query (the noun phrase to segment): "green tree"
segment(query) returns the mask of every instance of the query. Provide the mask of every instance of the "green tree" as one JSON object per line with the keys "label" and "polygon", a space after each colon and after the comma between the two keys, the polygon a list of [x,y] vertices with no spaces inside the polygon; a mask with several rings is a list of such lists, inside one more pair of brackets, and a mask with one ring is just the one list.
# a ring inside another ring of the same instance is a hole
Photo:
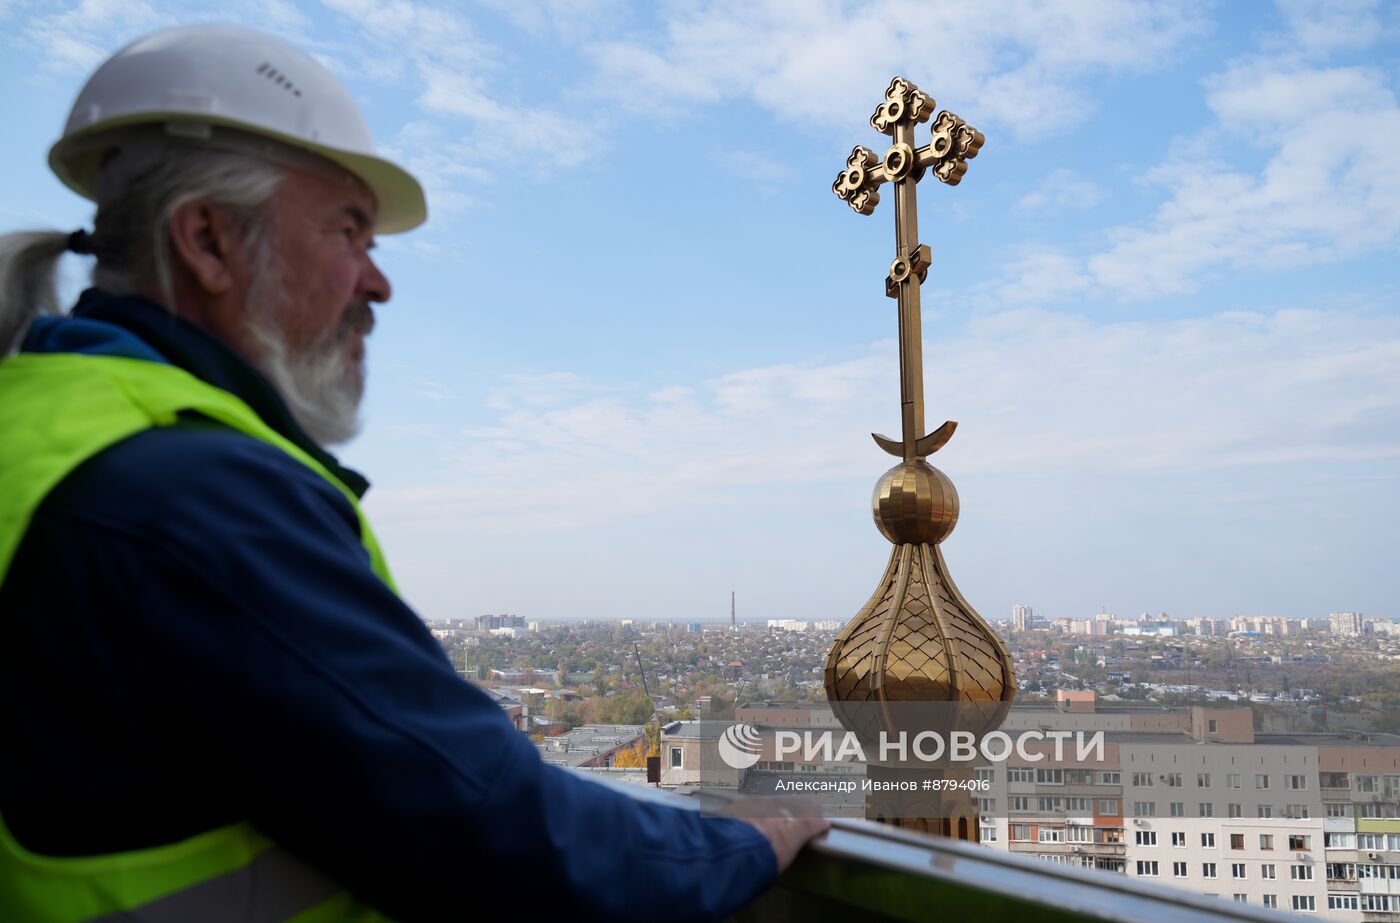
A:
{"label": "green tree", "polygon": [[654,709],[653,704],[646,694],[640,690],[630,690],[603,699],[597,710],[598,722],[605,724],[639,725],[646,723],[652,716]]}

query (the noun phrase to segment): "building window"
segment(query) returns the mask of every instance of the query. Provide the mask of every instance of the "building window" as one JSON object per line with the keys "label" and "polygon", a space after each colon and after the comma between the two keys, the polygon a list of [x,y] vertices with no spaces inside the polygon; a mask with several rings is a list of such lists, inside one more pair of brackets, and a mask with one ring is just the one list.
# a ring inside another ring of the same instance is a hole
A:
{"label": "building window", "polygon": [[1356,835],[1357,844],[1356,848],[1367,850],[1379,850],[1384,848],[1384,839],[1382,834],[1361,833]]}
{"label": "building window", "polygon": [[1154,783],[1152,773],[1148,772],[1134,772],[1132,775],[1132,785],[1135,787],[1152,787]]}
{"label": "building window", "polygon": [[1075,843],[1093,843],[1093,828],[1085,826],[1077,826],[1071,826],[1066,828],[1066,842]]}
{"label": "building window", "polygon": [[1036,780],[1037,784],[1061,785],[1064,783],[1062,769],[1036,769]]}
{"label": "building window", "polygon": [[670,747],[670,768],[675,769],[683,768],[683,749],[680,747]]}
{"label": "building window", "polygon": [[1292,880],[1299,881],[1308,881],[1313,880],[1313,868],[1309,865],[1294,864],[1290,866],[1290,876]]}
{"label": "building window", "polygon": [[1290,774],[1285,777],[1286,781],[1286,787],[1291,790],[1306,790],[1307,786],[1307,779],[1306,775],[1296,775]]}
{"label": "building window", "polygon": [[1267,790],[1270,786],[1270,778],[1268,774],[1256,774],[1256,790]]}
{"label": "building window", "polygon": [[1030,841],[1032,838],[1032,825],[1026,824],[1012,824],[1010,827],[1010,839],[1017,841]]}
{"label": "building window", "polygon": [[978,798],[978,809],[980,814],[986,815],[995,813],[996,798]]}
{"label": "building window", "polygon": [[1155,817],[1155,802],[1145,801],[1134,802],[1134,815],[1140,817]]}
{"label": "building window", "polygon": [[1119,812],[1118,800],[1114,799],[1102,799],[1098,802],[1100,815],[1117,816]]}
{"label": "building window", "polygon": [[1325,816],[1330,818],[1334,817],[1337,818],[1350,816],[1351,805],[1344,803],[1327,803],[1325,806]]}
{"label": "building window", "polygon": [[1208,725],[1208,734],[1214,734],[1218,733],[1218,719],[1208,719],[1207,723]]}
{"label": "building window", "polygon": [[1197,786],[1203,788],[1207,788],[1211,787],[1211,774],[1206,772],[1197,773]]}
{"label": "building window", "polygon": [[1293,895],[1291,899],[1292,903],[1292,909],[1295,911],[1310,912],[1315,912],[1315,898],[1311,895]]}
{"label": "building window", "polygon": [[1326,876],[1328,880],[1343,881],[1350,881],[1356,878],[1354,863],[1345,863],[1335,862],[1326,864]]}
{"label": "building window", "polygon": [[1245,847],[1245,835],[1241,833],[1233,833],[1229,835],[1230,848],[1233,850],[1243,850]]}
{"label": "building window", "polygon": [[1169,812],[1171,817],[1184,817],[1185,815],[1183,802],[1169,802]]}
{"label": "building window", "polygon": [[1203,832],[1201,835],[1201,846],[1204,848],[1215,848],[1215,832]]}
{"label": "building window", "polygon": [[1015,812],[1030,812],[1030,800],[1029,796],[1020,796],[1014,795],[1009,798],[1010,804],[1010,811]]}
{"label": "building window", "polygon": [[1259,834],[1259,850],[1274,850],[1274,838],[1273,834]]}
{"label": "building window", "polygon": [[1091,813],[1092,809],[1091,803],[1092,799],[1084,797],[1069,797],[1065,799],[1065,809],[1067,813],[1078,815],[1087,815]]}
{"label": "building window", "polygon": [[1277,909],[1277,894],[1264,894],[1262,898],[1262,903],[1265,908],[1270,908]]}
{"label": "building window", "polygon": [[1008,783],[1030,783],[1034,781],[1034,769],[1023,767],[1020,768],[1012,767],[1007,769]]}
{"label": "building window", "polygon": [[1238,880],[1242,880],[1246,878],[1246,867],[1245,863],[1232,863],[1231,869],[1232,871],[1232,878]]}
{"label": "building window", "polygon": [[1261,878],[1271,880],[1276,879],[1276,868],[1274,864],[1261,864]]}
{"label": "building window", "polygon": [[1171,843],[1173,847],[1180,847],[1184,848],[1186,845],[1186,833],[1182,831],[1177,831],[1171,833]]}
{"label": "building window", "polygon": [[1198,804],[1198,816],[1204,818],[1209,818],[1214,816],[1214,804],[1210,802],[1203,802]]}
{"label": "building window", "polygon": [[1241,789],[1241,775],[1238,773],[1229,773],[1226,777],[1226,787],[1230,789]]}
{"label": "building window", "polygon": [[1176,878],[1186,878],[1188,874],[1187,871],[1187,862],[1173,862],[1173,876]]}
{"label": "building window", "polygon": [[1106,785],[1116,785],[1121,784],[1121,771],[1104,771],[1100,773],[1100,783]]}
{"label": "building window", "polygon": [[1135,842],[1137,846],[1157,846],[1157,837],[1155,831],[1144,831],[1140,830],[1135,832]]}
{"label": "building window", "polygon": [[1242,805],[1238,803],[1231,803],[1227,805],[1227,815],[1231,818],[1238,818],[1242,817]]}
{"label": "building window", "polygon": [[1358,895],[1354,894],[1345,894],[1333,893],[1328,895],[1328,910],[1359,910]]}
{"label": "building window", "polygon": [[1311,849],[1311,839],[1310,835],[1294,834],[1288,834],[1288,849],[1291,851],[1305,851]]}
{"label": "building window", "polygon": [[1154,877],[1158,875],[1158,861],[1148,861],[1140,860],[1136,862],[1137,876]]}
{"label": "building window", "polygon": [[977,768],[975,771],[975,779],[980,783],[985,783],[988,787],[994,780],[994,770],[990,768]]}
{"label": "building window", "polygon": [[1308,819],[1310,816],[1309,806],[1305,804],[1286,804],[1284,810],[1284,816],[1291,819]]}
{"label": "building window", "polygon": [[1239,903],[1247,903],[1247,894],[1241,893],[1234,893],[1233,898],[1234,902]]}
{"label": "building window", "polygon": [[1063,813],[1062,799],[1057,796],[1042,796],[1038,798],[1038,809],[1040,813]]}
{"label": "building window", "polygon": [[1064,842],[1064,832],[1063,828],[1040,827],[1038,830],[1038,841],[1042,843],[1060,843]]}
{"label": "building window", "polygon": [[1266,804],[1259,804],[1257,807],[1257,818],[1270,818],[1273,816],[1272,809],[1272,805]]}
{"label": "building window", "polygon": [[997,831],[994,824],[984,824],[979,826],[979,838],[980,842],[989,843],[993,843],[997,841]]}
{"label": "building window", "polygon": [[1166,783],[1168,787],[1179,788],[1183,786],[1183,774],[1179,772],[1174,772],[1166,774]]}
{"label": "building window", "polygon": [[1216,867],[1216,863],[1212,862],[1202,864],[1203,873],[1203,877],[1209,879],[1213,879],[1217,877]]}

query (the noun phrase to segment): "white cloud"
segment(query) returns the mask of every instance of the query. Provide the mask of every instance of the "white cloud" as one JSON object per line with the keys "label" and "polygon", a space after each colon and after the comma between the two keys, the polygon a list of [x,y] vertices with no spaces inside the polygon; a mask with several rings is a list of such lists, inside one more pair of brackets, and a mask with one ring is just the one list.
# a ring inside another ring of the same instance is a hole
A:
{"label": "white cloud", "polygon": [[1279,5],[1294,39],[1306,49],[1321,51],[1364,47],[1372,44],[1384,37],[1386,30],[1381,17],[1381,5],[1379,0],[1280,0]]}
{"label": "white cloud", "polygon": [[716,159],[724,169],[736,176],[754,183],[773,185],[784,183],[796,177],[795,171],[785,164],[780,154],[772,151],[764,152],[740,149],[726,149],[716,154]]}
{"label": "white cloud", "polygon": [[22,31],[22,36],[44,69],[57,74],[84,75],[90,72],[109,54],[122,44],[147,32],[174,24],[175,19],[140,0],[82,0],[76,6],[57,12],[33,17]]}
{"label": "white cloud", "polygon": [[634,14],[622,0],[484,0],[483,5],[508,18],[513,24],[535,35],[554,35],[575,39],[594,36],[620,30]]}
{"label": "white cloud", "polygon": [[[361,43],[372,48],[383,78],[409,86],[418,93],[416,103],[431,117],[405,126],[390,148],[402,153],[410,168],[424,179],[436,211],[455,212],[470,206],[474,198],[459,187],[463,181],[474,184],[506,174],[534,176],[553,169],[571,167],[596,154],[601,147],[597,125],[529,96],[538,88],[505,71],[503,49],[482,37],[472,21],[452,7],[402,0],[321,0],[327,6],[342,15]],[[552,141],[532,148],[530,158],[521,157],[522,131]],[[540,9],[539,14],[568,18],[565,13]],[[507,82],[516,88],[508,92],[500,87]]]}
{"label": "white cloud", "polygon": [[[1289,309],[1271,313],[1225,313],[1189,320],[1095,324],[1079,316],[1024,309],[987,315],[960,335],[941,340],[927,352],[928,429],[951,417],[963,421],[957,437],[933,462],[986,478],[1113,473],[1148,479],[1185,470],[1232,472],[1312,462],[1368,462],[1400,459],[1400,320],[1352,312]],[[865,434],[873,430],[897,435],[897,361],[892,343],[881,343],[864,355],[838,362],[756,368],[646,394],[586,381],[568,373],[511,380],[488,403],[501,413],[496,423],[470,431],[471,443],[455,451],[450,483],[384,490],[376,500],[378,513],[399,520],[458,518],[462,528],[515,532],[605,524],[629,516],[701,507],[712,498],[755,488],[816,490],[826,483],[871,475],[881,456]]]}
{"label": "white cloud", "polygon": [[1081,261],[1061,251],[1048,248],[1028,249],[1022,256],[1001,267],[1005,281],[995,285],[994,292],[1002,304],[1009,305],[1040,304],[1054,303],[1066,297],[1085,294],[1093,288],[1094,281],[1084,270]]}
{"label": "white cloud", "polygon": [[585,397],[627,390],[624,386],[607,385],[589,381],[572,372],[555,372],[539,374],[522,374],[506,376],[500,384],[490,390],[485,404],[492,409],[503,411],[512,411],[518,408],[535,408],[562,404]]}
{"label": "white cloud", "polygon": [[1021,208],[1029,210],[1048,208],[1060,210],[1090,208],[1104,200],[1106,194],[1100,186],[1081,177],[1072,170],[1061,168],[1051,172],[1037,189],[1023,197],[1018,204]]}
{"label": "white cloud", "polygon": [[410,390],[412,394],[433,402],[453,400],[457,398],[455,391],[448,385],[425,376],[414,376]]}
{"label": "white cloud", "polygon": [[720,0],[669,12],[662,42],[649,35],[598,44],[591,49],[601,71],[597,88],[637,110],[675,114],[677,106],[735,98],[751,98],[785,119],[845,129],[869,116],[892,72],[901,70],[938,98],[946,95],[971,122],[986,119],[1028,136],[1063,130],[1094,107],[1079,81],[1093,72],[1141,71],[1164,64],[1180,43],[1206,29],[1193,4],[1130,2],[1040,4],[1015,0],[975,4],[885,2],[857,5],[787,0]]}
{"label": "white cloud", "polygon": [[1400,171],[1395,168],[1395,151],[1400,148],[1400,110],[1383,74],[1369,69],[1304,67],[1263,58],[1235,64],[1209,82],[1207,101],[1220,123],[1210,131],[1221,154],[1243,142],[1272,150],[1267,165],[1256,175],[1215,162],[1175,159],[1149,171],[1148,178],[1171,192],[1147,226],[1115,228],[1112,247],[1088,260],[1088,269],[1104,290],[1136,298],[1197,289],[1203,273],[1231,269],[1283,269],[1344,259],[1395,246],[1400,239]]}

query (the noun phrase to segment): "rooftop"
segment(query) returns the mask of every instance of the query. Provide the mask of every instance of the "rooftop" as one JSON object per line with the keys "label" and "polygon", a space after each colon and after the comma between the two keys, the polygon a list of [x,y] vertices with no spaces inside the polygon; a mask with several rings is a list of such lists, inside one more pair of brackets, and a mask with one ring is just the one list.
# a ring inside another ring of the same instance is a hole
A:
{"label": "rooftop", "polygon": [[623,747],[640,738],[643,733],[643,725],[595,725],[579,727],[553,737],[549,737],[537,745],[544,762],[555,765],[577,767],[605,753]]}
{"label": "rooftop", "polygon": [[710,739],[721,737],[724,731],[735,724],[732,720],[696,720],[676,721],[669,723],[662,727],[662,732],[666,737],[674,739],[679,738]]}

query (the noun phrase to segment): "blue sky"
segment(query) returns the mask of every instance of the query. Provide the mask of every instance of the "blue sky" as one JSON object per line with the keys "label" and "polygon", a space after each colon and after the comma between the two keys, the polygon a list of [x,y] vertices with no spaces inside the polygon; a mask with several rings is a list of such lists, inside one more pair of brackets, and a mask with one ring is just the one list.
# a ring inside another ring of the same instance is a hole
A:
{"label": "blue sky", "polygon": [[[960,187],[920,184],[920,237],[934,249],[923,312],[928,421],[959,420],[958,436],[932,459],[959,487],[963,518],[943,548],[962,591],[984,615],[1002,619],[1018,601],[1049,617],[1097,612],[1322,616],[1337,609],[1400,616],[1396,537],[1400,511],[1400,105],[1400,8],[1390,3],[835,3],[770,0],[700,3],[266,1],[239,5],[90,0],[77,4],[0,1],[6,123],[0,229],[84,226],[91,210],[47,173],[44,156],[84,78],[106,53],[163,24],[232,20],[276,31],[322,58],[359,97],[379,142],[425,181],[432,217],[424,229],[381,241],[381,264],[396,286],[371,343],[367,428],[342,454],[376,482],[368,504],[405,594],[426,618],[509,612],[535,617],[725,618],[735,589],[741,616],[849,618],[881,576],[888,545],[869,521],[869,491],[890,462],[867,434],[898,431],[896,315],[882,282],[894,249],[891,200],[863,218],[832,196],[829,185],[855,142],[884,150],[866,121],[893,73],[903,73],[988,138]],[[87,268],[71,257],[67,285],[75,293]]]}

